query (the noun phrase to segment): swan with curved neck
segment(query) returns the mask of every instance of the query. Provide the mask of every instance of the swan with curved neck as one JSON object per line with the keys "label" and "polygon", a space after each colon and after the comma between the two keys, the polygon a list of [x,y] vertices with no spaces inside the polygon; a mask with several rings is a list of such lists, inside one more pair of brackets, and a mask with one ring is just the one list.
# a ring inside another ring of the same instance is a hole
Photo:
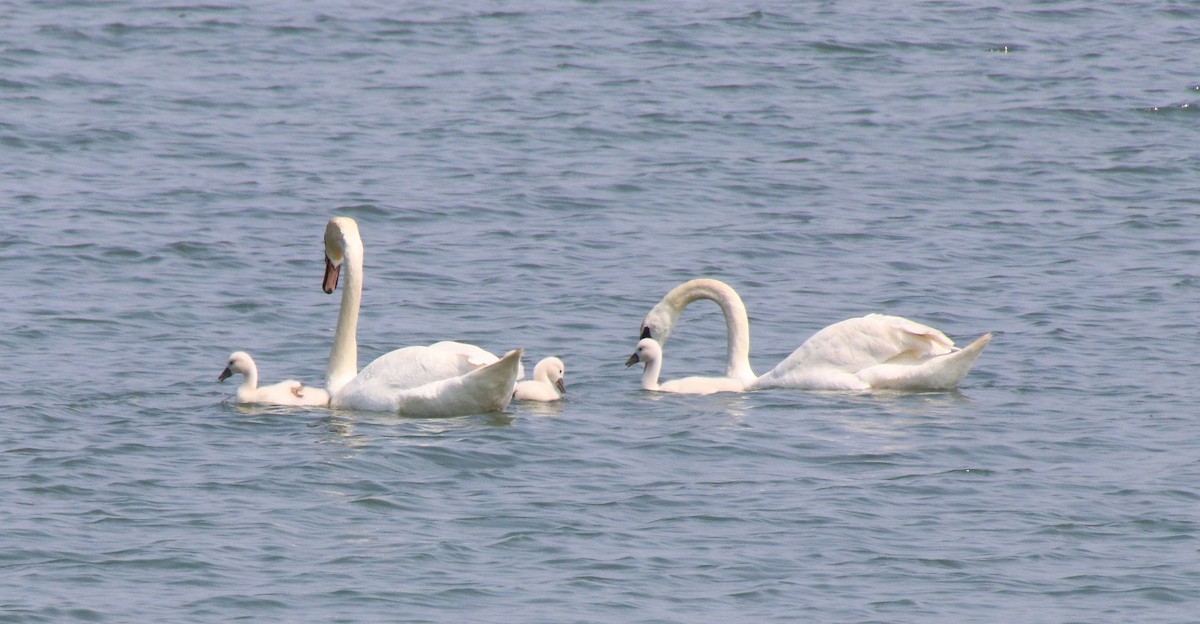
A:
{"label": "swan with curved neck", "polygon": [[675,287],[649,312],[642,323],[641,338],[654,338],[664,345],[684,308],[698,299],[708,299],[717,303],[724,313],[727,327],[727,377],[743,381],[743,389],[790,388],[813,390],[860,390],[883,389],[910,390],[948,390],[956,387],[993,337],[989,332],[961,350],[941,331],[901,317],[873,314],[841,321],[818,331],[771,371],[759,377],[754,376],[749,363],[749,322],[744,304],[732,288],[720,281],[711,279],[695,279]]}
{"label": "swan with curved neck", "polygon": [[559,400],[566,391],[565,380],[565,367],[561,359],[557,357],[547,357],[537,363],[533,373],[533,379],[519,382],[516,386],[514,393],[514,399],[526,401],[539,401],[546,402]]}
{"label": "swan with curved neck", "polygon": [[633,354],[626,362],[627,367],[640,362],[644,364],[641,386],[644,390],[661,392],[687,394],[710,394],[718,392],[738,392],[744,390],[744,384],[739,380],[728,377],[687,377],[659,383],[659,379],[663,362],[662,346],[652,338],[644,338],[639,341]]}
{"label": "swan with curved neck", "polygon": [[259,387],[257,366],[251,356],[245,352],[239,351],[230,355],[226,367],[218,377],[218,381],[223,381],[236,373],[243,375],[243,381],[236,391],[235,399],[238,404],[265,404],[291,406],[327,407],[329,403],[329,393],[322,389],[306,386],[294,379],[285,380],[271,385]]}
{"label": "swan with curved neck", "polygon": [[757,377],[751,367],[749,359],[750,341],[749,321],[745,305],[734,289],[719,280],[703,278],[689,281],[674,288],[649,312],[642,323],[641,338],[653,338],[665,345],[683,310],[694,301],[705,299],[715,302],[723,311],[727,332],[727,360],[725,377],[749,386]]}
{"label": "swan with curved neck", "polygon": [[357,347],[356,336],[363,281],[363,247],[356,221],[347,217],[336,217],[327,224],[324,238],[326,257],[323,290],[331,295],[344,272],[343,294],[334,338],[327,366],[326,387],[331,397],[330,407],[392,412],[415,417],[452,416],[502,410],[510,402],[518,374],[522,349],[514,350],[499,358],[473,345],[449,342],[401,348],[382,355],[360,371],[357,367]]}

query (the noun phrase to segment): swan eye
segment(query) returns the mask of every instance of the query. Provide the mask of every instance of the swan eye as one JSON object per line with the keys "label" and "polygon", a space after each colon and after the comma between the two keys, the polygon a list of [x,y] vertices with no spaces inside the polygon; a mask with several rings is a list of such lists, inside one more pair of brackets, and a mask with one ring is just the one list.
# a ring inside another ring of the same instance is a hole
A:
{"label": "swan eye", "polygon": [[643,328],[639,339],[651,338],[651,329],[647,326]]}

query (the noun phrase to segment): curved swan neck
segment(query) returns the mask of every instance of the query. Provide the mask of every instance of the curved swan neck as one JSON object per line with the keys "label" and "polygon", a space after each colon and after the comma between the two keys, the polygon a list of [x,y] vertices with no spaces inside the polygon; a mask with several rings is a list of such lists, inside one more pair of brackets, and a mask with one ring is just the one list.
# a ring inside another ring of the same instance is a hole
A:
{"label": "curved swan neck", "polygon": [[334,339],[327,366],[326,387],[331,395],[358,375],[356,334],[363,282],[363,264],[361,240],[356,237],[347,236],[341,272],[344,281],[339,314]]}
{"label": "curved swan neck", "polygon": [[[699,299],[706,299],[716,302],[723,312],[727,328],[727,361],[726,376],[747,381],[756,379],[749,362],[750,339],[748,313],[739,295],[727,284],[715,279],[702,278],[689,281],[671,290],[663,299],[660,305],[667,304],[672,310],[670,325],[672,326],[687,305]],[[669,328],[665,335],[669,335]]]}
{"label": "curved swan neck", "polygon": [[257,389],[258,383],[258,374],[256,365],[252,362],[243,369],[243,381],[240,387],[245,390],[251,391]]}

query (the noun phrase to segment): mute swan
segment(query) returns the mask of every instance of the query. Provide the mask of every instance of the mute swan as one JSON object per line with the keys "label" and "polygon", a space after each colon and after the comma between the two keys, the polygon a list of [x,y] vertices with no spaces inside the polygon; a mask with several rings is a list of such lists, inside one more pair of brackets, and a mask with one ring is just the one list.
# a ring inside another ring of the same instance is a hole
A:
{"label": "mute swan", "polygon": [[230,354],[227,366],[218,377],[218,381],[223,381],[235,374],[243,374],[243,381],[236,391],[236,403],[241,404],[268,404],[290,406],[304,406],[325,407],[329,406],[329,394],[323,389],[305,386],[297,380],[287,380],[268,386],[258,387],[258,374],[256,365],[250,355],[244,352],[239,351]]}
{"label": "mute swan", "polygon": [[710,394],[718,392],[738,392],[744,390],[744,385],[739,380],[728,377],[688,377],[659,383],[663,355],[661,345],[653,338],[644,338],[639,341],[633,354],[626,362],[627,367],[639,362],[644,362],[644,368],[641,385],[644,390],[686,394]]}
{"label": "mute swan", "polygon": [[336,217],[329,222],[324,235],[326,262],[323,290],[331,294],[337,287],[341,271],[346,274],[337,325],[327,367],[326,386],[331,396],[331,407],[390,412],[412,417],[444,417],[503,410],[510,402],[520,366],[521,349],[514,350],[499,358],[473,345],[443,341],[432,346],[411,346],[385,353],[360,371],[357,367],[357,348],[356,335],[363,279],[363,247],[356,221],[347,217]]}
{"label": "mute swan", "polygon": [[839,322],[818,331],[775,368],[760,377],[755,376],[749,362],[749,323],[745,307],[737,293],[725,283],[712,279],[695,279],[675,287],[649,312],[642,323],[641,338],[652,337],[664,345],[684,308],[697,299],[708,299],[717,303],[723,311],[727,327],[727,377],[743,382],[744,389],[789,388],[812,390],[858,390],[881,389],[910,390],[947,390],[955,388],[990,341],[993,334],[986,334],[961,350],[940,331],[900,317],[872,314]]}
{"label": "mute swan", "polygon": [[522,381],[517,384],[514,393],[514,398],[518,400],[531,401],[558,401],[566,391],[564,378],[565,368],[562,360],[556,357],[548,357],[538,362],[534,369],[532,380]]}

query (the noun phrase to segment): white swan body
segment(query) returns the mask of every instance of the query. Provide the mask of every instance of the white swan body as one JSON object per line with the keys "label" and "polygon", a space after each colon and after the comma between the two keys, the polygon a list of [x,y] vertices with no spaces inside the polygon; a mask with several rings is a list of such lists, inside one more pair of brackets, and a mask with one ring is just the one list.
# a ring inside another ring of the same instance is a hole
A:
{"label": "white swan body", "polygon": [[651,337],[639,340],[633,355],[626,362],[627,367],[639,362],[645,363],[640,386],[645,390],[685,394],[710,394],[718,392],[741,392],[745,385],[739,380],[728,377],[688,377],[660,383],[659,379],[661,371],[663,356],[661,345]]}
{"label": "white swan body", "polygon": [[514,399],[528,401],[541,401],[545,402],[559,400],[566,390],[564,377],[565,373],[565,367],[561,359],[556,357],[548,357],[538,362],[534,369],[533,379],[517,383],[514,392]]}
{"label": "white swan body", "polygon": [[716,279],[695,279],[673,288],[647,315],[642,325],[641,338],[652,337],[665,344],[684,308],[697,299],[709,299],[721,306],[727,325],[727,377],[744,381],[744,389],[789,388],[812,390],[858,390],[881,389],[908,390],[947,390],[955,388],[993,337],[988,333],[963,349],[959,349],[940,331],[900,317],[873,314],[836,323],[818,331],[775,368],[760,377],[755,377],[749,363],[749,323],[744,304],[732,288]]}
{"label": "white swan body", "polygon": [[991,340],[992,334],[986,334],[965,348],[959,349],[940,331],[900,317],[872,314],[839,322],[818,331],[780,364],[757,380],[750,388],[790,388],[814,390],[949,390],[956,387]]}
{"label": "white swan body", "polygon": [[331,407],[335,408],[396,413],[403,416],[421,418],[453,416],[504,410],[511,399],[522,349],[512,351],[489,366],[468,369],[465,373],[443,376],[456,370],[453,362],[441,358],[460,358],[429,347],[415,346],[395,350],[374,361],[332,397]]}
{"label": "white swan body", "polygon": [[402,348],[383,355],[358,372],[356,334],[363,279],[363,248],[356,221],[347,217],[336,217],[327,224],[325,235],[326,267],[323,288],[328,294],[336,290],[342,269],[346,273],[337,326],[327,368],[326,385],[331,397],[330,407],[390,412],[412,417],[445,417],[503,410],[511,399],[520,366],[521,350],[510,351],[501,359],[473,345],[449,342]]}
{"label": "white swan body", "polygon": [[299,381],[290,379],[262,387],[258,387],[258,374],[256,364],[249,354],[239,351],[231,354],[226,367],[218,377],[218,381],[223,381],[234,374],[243,374],[243,380],[236,392],[235,399],[238,404],[265,404],[291,406],[327,407],[330,401],[329,394],[324,389],[305,386]]}

